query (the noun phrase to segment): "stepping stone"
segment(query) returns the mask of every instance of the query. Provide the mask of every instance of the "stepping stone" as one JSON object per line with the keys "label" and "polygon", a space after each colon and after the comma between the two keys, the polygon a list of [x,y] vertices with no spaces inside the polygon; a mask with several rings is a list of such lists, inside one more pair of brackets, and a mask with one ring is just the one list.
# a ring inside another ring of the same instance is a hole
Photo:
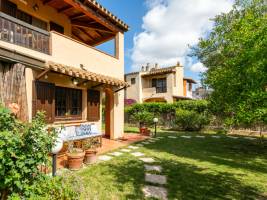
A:
{"label": "stepping stone", "polygon": [[160,137],[162,136],[156,138],[162,139],[165,137]]}
{"label": "stepping stone", "polygon": [[136,146],[143,147],[145,145],[141,144],[137,144]]}
{"label": "stepping stone", "polygon": [[232,136],[226,136],[229,138],[234,139],[238,139],[238,137]]}
{"label": "stepping stone", "polygon": [[146,163],[153,163],[156,161],[152,158],[147,157],[145,158],[139,158],[140,160]]}
{"label": "stepping stone", "polygon": [[145,170],[148,171],[154,171],[161,172],[162,171],[162,167],[157,165],[145,165]]}
{"label": "stepping stone", "polygon": [[244,137],[244,139],[252,140],[256,140],[256,138],[250,137]]}
{"label": "stepping stone", "polygon": [[151,183],[163,185],[167,183],[167,179],[166,176],[162,175],[159,175],[147,173],[145,175],[145,181]]}
{"label": "stepping stone", "polygon": [[220,136],[210,136],[213,138],[220,138]]}
{"label": "stepping stone", "polygon": [[129,149],[122,149],[119,151],[126,152],[131,152],[131,150]]}
{"label": "stepping stone", "polygon": [[199,135],[195,136],[197,138],[205,138],[205,136],[197,136]]}
{"label": "stepping stone", "polygon": [[120,152],[111,152],[113,153],[109,153],[109,155],[116,156],[120,156],[124,153]]}
{"label": "stepping stone", "polygon": [[140,152],[134,152],[130,154],[134,155],[132,156],[138,157],[146,155]]}
{"label": "stepping stone", "polygon": [[192,136],[181,136],[182,138],[191,139]]}
{"label": "stepping stone", "polygon": [[99,156],[98,159],[101,161],[108,161],[112,159],[113,157],[105,155],[101,155],[103,156]]}
{"label": "stepping stone", "polygon": [[174,139],[178,137],[174,136],[168,136],[168,138],[171,138]]}
{"label": "stepping stone", "polygon": [[154,198],[162,200],[167,200],[167,191],[166,189],[162,187],[152,186],[145,186],[142,190],[144,194],[145,197],[148,198]]}
{"label": "stepping stone", "polygon": [[128,148],[133,149],[138,149],[140,147],[134,146],[128,146]]}
{"label": "stepping stone", "polygon": [[150,142],[143,142],[143,144],[150,144]]}
{"label": "stepping stone", "polygon": [[151,140],[148,142],[153,143],[157,141]]}

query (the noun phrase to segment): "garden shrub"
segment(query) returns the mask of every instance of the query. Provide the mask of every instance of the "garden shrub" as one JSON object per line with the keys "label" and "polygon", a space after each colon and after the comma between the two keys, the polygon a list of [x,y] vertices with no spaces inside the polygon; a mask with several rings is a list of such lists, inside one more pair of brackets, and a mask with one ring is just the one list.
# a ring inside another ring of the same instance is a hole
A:
{"label": "garden shrub", "polygon": [[[206,117],[209,110],[209,106],[207,101],[205,100],[181,100],[183,101],[178,101],[174,103],[157,103],[155,102],[151,103],[135,104],[126,108],[125,111],[127,115],[127,120],[128,118],[132,121],[128,121],[131,123],[132,122],[136,123],[137,122],[133,116],[140,112],[147,112],[154,116],[155,117],[156,115],[159,119],[159,124],[162,126],[175,128],[176,126],[176,111],[177,109],[181,109],[189,111],[193,111],[196,113],[203,113]],[[201,118],[202,114],[200,117]]]}
{"label": "garden shrub", "polygon": [[40,185],[39,189],[49,194],[49,190],[44,187],[46,184],[40,184],[44,178],[48,184],[52,184],[54,180],[45,179],[45,175],[39,169],[40,165],[48,164],[49,154],[56,137],[55,131],[53,130],[48,131],[44,121],[45,117],[44,113],[38,113],[31,123],[19,122],[9,110],[0,106],[0,162],[1,160],[0,169],[0,190],[1,200],[7,199],[9,197],[15,199],[23,199],[28,198],[31,194],[31,188],[34,186]]}
{"label": "garden shrub", "polygon": [[145,124],[147,125],[151,125],[149,124],[153,123],[153,117],[154,117],[152,113],[146,111],[142,111],[140,112],[136,112],[131,116],[133,120],[137,123],[138,122],[140,126],[140,127]]}
{"label": "garden shrub", "polygon": [[175,125],[179,128],[183,130],[190,131],[197,131],[201,130],[204,126],[209,124],[210,120],[209,116],[204,113],[199,113],[193,110],[177,109],[176,112],[175,121]]}

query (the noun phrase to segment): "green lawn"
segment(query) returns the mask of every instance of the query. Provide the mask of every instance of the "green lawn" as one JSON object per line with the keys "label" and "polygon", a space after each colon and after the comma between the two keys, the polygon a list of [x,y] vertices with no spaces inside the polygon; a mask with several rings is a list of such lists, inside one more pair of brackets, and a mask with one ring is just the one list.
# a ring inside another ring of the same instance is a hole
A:
{"label": "green lawn", "polygon": [[[172,139],[166,137],[165,138],[134,151],[142,151],[148,156],[156,159],[159,165],[163,167],[163,174],[167,176],[167,181],[168,199],[199,199],[203,200],[226,199],[267,199],[267,148],[258,144],[258,141],[252,141],[244,139],[232,139],[225,136],[220,136],[223,138],[212,138],[209,133],[205,139],[197,138],[193,137],[189,139],[182,138]],[[89,166],[89,167],[73,174],[79,178],[79,186],[83,190],[82,199],[97,199],[102,200],[110,199],[114,200],[139,199],[144,199],[141,189],[145,185],[144,176],[144,166],[143,162],[128,153],[124,153],[122,156],[113,158],[112,160]],[[183,133],[167,132],[161,132],[160,136],[175,135],[180,135]],[[194,133],[185,133],[188,135],[197,135]]]}

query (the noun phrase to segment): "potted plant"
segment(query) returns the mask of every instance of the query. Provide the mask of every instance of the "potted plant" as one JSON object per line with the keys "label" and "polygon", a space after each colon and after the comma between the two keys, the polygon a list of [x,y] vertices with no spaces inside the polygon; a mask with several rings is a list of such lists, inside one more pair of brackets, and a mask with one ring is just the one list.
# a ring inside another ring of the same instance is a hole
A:
{"label": "potted plant", "polygon": [[153,114],[149,113],[151,112],[144,111],[140,111],[142,112],[137,112],[132,115],[133,120],[139,123],[139,127],[141,135],[142,134],[148,135],[150,134],[148,128],[144,125],[148,124],[151,124],[153,120]]}
{"label": "potted plant", "polygon": [[83,163],[84,158],[85,154],[85,151],[84,153],[83,149],[78,148],[74,148],[73,145],[73,141],[72,144],[69,145],[69,149],[67,154],[68,160],[68,168],[71,170],[76,170],[80,169]]}
{"label": "potted plant", "polygon": [[87,140],[85,144],[84,143],[85,155],[84,162],[87,164],[91,164],[96,162],[97,160],[97,152],[96,148],[98,144],[98,140],[95,138],[89,138],[91,139]]}

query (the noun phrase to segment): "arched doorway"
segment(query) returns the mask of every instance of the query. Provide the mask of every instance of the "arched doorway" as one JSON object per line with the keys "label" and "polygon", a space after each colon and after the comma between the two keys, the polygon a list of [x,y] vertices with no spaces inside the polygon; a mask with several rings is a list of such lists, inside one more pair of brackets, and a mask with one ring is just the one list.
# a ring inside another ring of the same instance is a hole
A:
{"label": "arched doorway", "polygon": [[109,138],[113,138],[114,126],[114,118],[113,114],[114,104],[114,95],[113,91],[109,88],[105,88],[104,90],[105,94],[105,127],[105,137],[111,139]]}

